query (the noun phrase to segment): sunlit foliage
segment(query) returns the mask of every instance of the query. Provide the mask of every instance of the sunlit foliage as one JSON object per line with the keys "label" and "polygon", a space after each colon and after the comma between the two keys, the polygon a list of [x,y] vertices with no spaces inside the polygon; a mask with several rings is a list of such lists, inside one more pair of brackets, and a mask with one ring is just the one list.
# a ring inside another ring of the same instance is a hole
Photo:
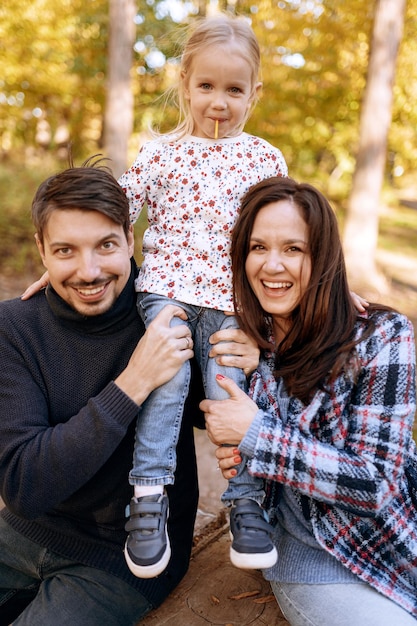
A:
{"label": "sunlit foliage", "polygon": [[[282,149],[293,174],[322,184],[334,194],[346,195],[354,165],[360,107],[366,76],[374,1],[343,0],[236,0],[227,7],[250,18],[262,48],[263,95],[247,125],[247,130],[259,134]],[[95,152],[101,147],[105,101],[108,25],[108,3],[104,0],[5,0],[0,7],[0,157],[29,159],[43,151],[55,153],[71,139],[75,156]],[[173,0],[145,0],[137,3],[135,59],[132,71],[132,86],[135,96],[135,134],[132,138],[130,159],[134,156],[139,143],[145,139],[148,125],[154,123],[167,127],[175,121],[175,108],[164,103],[161,94],[175,82],[178,56],[185,26],[214,3]],[[398,183],[417,166],[417,63],[417,0],[409,0],[403,43],[400,52],[395,89],[393,118],[386,174]],[[227,3],[218,2],[222,9]]]}

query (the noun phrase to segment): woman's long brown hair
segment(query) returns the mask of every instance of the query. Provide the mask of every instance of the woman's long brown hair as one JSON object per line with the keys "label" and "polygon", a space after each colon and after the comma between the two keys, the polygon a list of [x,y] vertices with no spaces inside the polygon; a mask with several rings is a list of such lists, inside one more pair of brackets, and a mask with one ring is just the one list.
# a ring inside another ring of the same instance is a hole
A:
{"label": "woman's long brown hair", "polygon": [[[240,214],[233,232],[231,253],[234,282],[234,301],[242,329],[256,340],[260,348],[276,350],[276,375],[284,378],[288,392],[298,397],[304,402],[308,402],[315,391],[321,387],[328,374],[333,379],[345,366],[354,343],[353,334],[357,314],[349,291],[345,265],[336,217],[329,203],[323,195],[311,185],[298,183],[289,178],[272,177],[261,182],[251,188],[243,198]],[[291,317],[291,328],[279,345],[274,347],[269,342],[272,329],[270,317],[263,311],[247,279],[245,265],[249,250],[249,244],[256,216],[264,206],[288,199],[298,208],[308,227],[308,249],[311,259],[311,275],[307,289]]]}

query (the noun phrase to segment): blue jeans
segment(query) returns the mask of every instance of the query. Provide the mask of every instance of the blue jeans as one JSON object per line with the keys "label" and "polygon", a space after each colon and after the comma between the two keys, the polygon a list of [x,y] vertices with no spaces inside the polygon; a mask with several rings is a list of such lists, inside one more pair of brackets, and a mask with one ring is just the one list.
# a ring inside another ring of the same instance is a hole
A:
{"label": "blue jeans", "polygon": [[365,583],[360,582],[358,578],[358,583],[322,584],[292,583],[271,582],[271,588],[284,615],[292,626],[364,626],[416,626],[417,620],[401,607]]}
{"label": "blue jeans", "polygon": [[13,626],[70,626],[78,625],[99,626],[134,626],[153,607],[140,593],[118,578],[106,572],[72,561],[38,545],[17,532],[0,517],[0,626],[6,626],[13,622]]}
{"label": "blue jeans", "polygon": [[[190,364],[188,360],[172,379],[152,392],[141,409],[137,422],[133,463],[133,467],[129,475],[129,482],[133,485],[165,485],[173,483],[176,464],[176,448],[185,401],[188,395],[191,372]],[[247,386],[245,374],[240,368],[219,366],[214,359],[208,356],[210,349],[209,337],[219,329],[238,328],[236,318],[221,311],[184,304],[163,296],[149,293],[139,293],[138,298],[138,310],[146,328],[163,308],[168,304],[174,304],[184,309],[188,317],[186,321],[174,317],[171,325],[186,324],[189,328],[194,340],[194,353],[201,370],[206,397],[213,399],[224,399],[227,395],[216,382],[216,375],[220,373],[232,379],[246,392]],[[246,462],[244,458],[239,467],[237,476],[230,480],[228,488],[221,498],[226,502],[245,497],[261,502],[264,496],[263,481],[250,475],[246,468]]]}

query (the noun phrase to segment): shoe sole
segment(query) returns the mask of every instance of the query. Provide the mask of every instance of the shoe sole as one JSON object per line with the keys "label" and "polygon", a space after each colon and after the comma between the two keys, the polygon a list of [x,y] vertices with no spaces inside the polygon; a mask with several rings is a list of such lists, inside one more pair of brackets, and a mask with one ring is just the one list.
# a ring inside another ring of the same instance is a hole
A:
{"label": "shoe sole", "polygon": [[[231,545],[230,550],[230,560],[234,566],[240,569],[266,569],[274,566],[277,561],[278,557],[277,551],[275,547],[270,551],[266,553],[243,553],[237,552]],[[233,539],[232,534],[231,537]]]}
{"label": "shoe sole", "polygon": [[127,543],[125,544],[124,551],[125,559],[129,569],[136,577],[146,579],[155,577],[162,573],[166,568],[171,557],[171,549],[168,535],[166,529],[165,533],[167,544],[166,550],[160,560],[156,563],[152,565],[144,566],[139,565],[132,561],[127,549]]}

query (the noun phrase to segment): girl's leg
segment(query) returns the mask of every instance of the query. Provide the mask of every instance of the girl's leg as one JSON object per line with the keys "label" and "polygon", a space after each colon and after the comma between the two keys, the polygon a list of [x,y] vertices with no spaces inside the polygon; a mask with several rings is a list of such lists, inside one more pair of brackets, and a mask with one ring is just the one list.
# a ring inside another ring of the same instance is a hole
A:
{"label": "girl's leg", "polygon": [[[128,567],[134,575],[143,578],[152,578],[158,576],[167,567],[171,554],[171,548],[167,528],[169,509],[168,497],[164,491],[164,487],[173,483],[177,460],[176,448],[180,432],[184,407],[190,385],[191,369],[188,360],[171,380],[157,388],[148,398],[140,410],[137,420],[132,468],[129,475],[129,481],[134,487],[134,496],[131,500],[129,508],[129,520],[126,525],[126,529],[129,533],[125,547],[125,556]],[[153,294],[145,293],[138,296],[138,309],[146,327],[167,304],[180,304],[168,298]],[[174,317],[171,324],[185,324],[180,318]]]}
{"label": "girl's leg", "polygon": [[[152,392],[140,410],[137,421],[133,462],[133,466],[129,476],[130,484],[137,486],[162,486],[173,483],[176,464],[176,446],[180,430],[183,411],[185,402],[188,392],[191,374],[189,362],[186,362],[176,375],[169,381]],[[147,293],[138,295],[138,309],[146,327],[167,304],[179,304],[171,299],[157,295]],[[181,318],[174,317],[171,324],[186,324]],[[136,495],[140,494],[135,489]]]}
{"label": "girl's leg", "polygon": [[[245,374],[240,368],[232,367],[225,367],[217,364],[215,359],[207,357],[210,349],[209,338],[214,332],[228,328],[238,328],[236,317],[226,315],[221,311],[205,309],[198,326],[196,336],[200,335],[200,341],[196,340],[198,358],[202,371],[206,397],[216,400],[228,399],[228,394],[219,386],[216,380],[216,375],[221,374],[232,379],[243,391],[247,392],[247,382]],[[222,497],[222,501],[229,506],[236,498],[250,498],[260,504],[264,498],[263,481],[249,474],[246,467],[246,460],[244,459],[237,469],[238,475],[229,481],[229,487]]]}
{"label": "girl's leg", "polygon": [[[237,567],[247,569],[261,569],[271,567],[275,564],[277,557],[277,552],[271,538],[272,529],[268,523],[266,514],[261,506],[264,496],[263,480],[249,474],[245,458],[238,468],[238,474],[233,478],[229,480],[228,488],[222,497],[222,502],[232,506],[230,514],[230,526],[233,539],[230,550],[231,562]],[[216,375],[219,373],[232,379],[243,391],[247,392],[247,383],[245,374],[240,368],[230,367],[224,367],[217,364],[214,358],[209,358],[208,353],[210,349],[209,338],[211,334],[218,330],[229,328],[239,328],[235,316],[227,316],[223,312],[206,309],[199,323],[198,332],[201,341],[196,343],[201,349],[201,366],[206,395],[210,399],[220,400],[228,398],[228,394],[217,384]]]}
{"label": "girl's leg", "polygon": [[199,359],[203,375],[206,397],[215,400],[221,400],[227,398],[228,394],[220,387],[216,381],[216,375],[221,374],[233,380],[242,390],[247,391],[247,379],[242,369],[235,367],[229,367],[218,365],[215,359],[207,356],[210,349],[209,338],[215,331],[231,328],[239,328],[235,315],[226,315],[221,311],[205,309],[199,325],[200,329],[201,355]]}

